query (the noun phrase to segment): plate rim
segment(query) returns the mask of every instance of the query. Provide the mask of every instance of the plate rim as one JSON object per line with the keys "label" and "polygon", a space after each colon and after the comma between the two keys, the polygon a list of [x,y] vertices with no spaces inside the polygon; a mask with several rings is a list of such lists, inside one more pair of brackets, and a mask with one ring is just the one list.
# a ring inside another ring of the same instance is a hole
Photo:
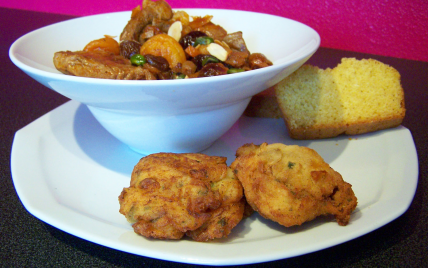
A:
{"label": "plate rim", "polygon": [[[362,232],[352,234],[343,239],[336,238],[332,244],[331,241],[313,245],[304,252],[297,252],[279,255],[277,253],[266,254],[262,257],[258,256],[250,256],[235,258],[232,257],[220,259],[216,256],[209,259],[206,255],[203,259],[193,259],[180,256],[170,256],[166,259],[162,252],[151,251],[149,255],[142,255],[141,251],[131,245],[123,247],[118,247],[116,243],[99,234],[91,234],[84,230],[74,230],[72,225],[59,221],[38,207],[40,201],[29,200],[27,193],[29,185],[22,185],[20,165],[19,161],[23,161],[22,155],[19,150],[22,143],[29,142],[37,137],[32,128],[37,128],[47,120],[51,114],[56,113],[75,111],[81,104],[75,101],[68,101],[19,130],[15,134],[12,146],[11,155],[11,171],[13,183],[19,198],[28,212],[37,218],[57,228],[70,234],[95,243],[114,249],[142,256],[169,261],[194,264],[216,265],[232,265],[258,263],[293,257],[317,251],[343,243],[364,235],[385,225],[404,214],[410,206],[413,200],[417,188],[419,172],[417,153],[415,145],[410,130],[402,126],[399,128],[405,131],[408,154],[411,153],[406,170],[410,170],[409,177],[406,179],[408,183],[406,190],[406,200],[400,199],[400,207],[397,211],[396,206],[393,211],[389,212],[388,217],[384,218],[365,227]],[[87,224],[98,224],[100,223],[88,217],[82,220]],[[225,243],[221,246],[227,249],[233,247],[234,243]],[[56,208],[61,214],[61,204],[55,203]],[[201,243],[200,246],[210,248],[212,244]],[[45,196],[43,200],[53,197]],[[33,154],[29,154],[25,157],[31,157]],[[66,213],[78,213],[69,211]],[[44,133],[49,132],[46,128]],[[409,161],[414,158],[416,161]],[[187,242],[195,243],[192,240]],[[352,223],[348,226],[352,228]],[[25,142],[21,140],[25,138]],[[250,243],[258,243],[254,241]],[[34,154],[38,152],[31,152]]]}

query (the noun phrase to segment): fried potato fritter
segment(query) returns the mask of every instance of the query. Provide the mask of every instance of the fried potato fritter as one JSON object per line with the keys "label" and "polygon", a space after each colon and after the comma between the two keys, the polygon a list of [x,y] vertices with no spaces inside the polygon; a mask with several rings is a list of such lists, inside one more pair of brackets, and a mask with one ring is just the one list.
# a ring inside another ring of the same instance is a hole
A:
{"label": "fried potato fritter", "polygon": [[271,144],[264,143],[260,145],[246,144],[239,148],[236,153],[236,158],[231,167],[243,186],[247,202],[256,211],[264,217],[287,227],[298,225],[322,215],[333,214],[338,224],[343,226],[348,224],[352,211],[356,208],[357,200],[350,184],[344,181],[341,175],[330,167],[317,152],[309,148],[295,145]]}
{"label": "fried potato fritter", "polygon": [[131,177],[130,187],[124,189],[119,197],[120,213],[126,216],[127,220],[133,224],[134,231],[142,236],[161,239],[181,239],[185,234],[197,241],[206,241],[217,238],[226,237],[231,231],[243,218],[245,203],[242,186],[226,163],[226,157],[210,156],[202,154],[191,154],[157,153],[142,158],[134,168]]}

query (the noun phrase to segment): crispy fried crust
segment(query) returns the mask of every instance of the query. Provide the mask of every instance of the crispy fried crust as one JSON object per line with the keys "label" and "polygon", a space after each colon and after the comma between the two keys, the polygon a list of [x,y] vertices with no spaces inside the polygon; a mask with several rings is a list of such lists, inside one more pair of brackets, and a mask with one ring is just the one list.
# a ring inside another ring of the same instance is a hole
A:
{"label": "crispy fried crust", "polygon": [[186,235],[197,241],[207,241],[216,238],[220,238],[225,237],[230,234],[232,228],[236,226],[241,220],[243,218],[245,205],[245,199],[242,198],[240,201],[232,203],[228,205],[222,206],[215,210],[211,212],[211,216],[209,220],[205,222],[202,226],[195,230],[187,231]]}
{"label": "crispy fried crust", "polygon": [[277,222],[287,227],[301,224],[318,216],[330,214],[334,215],[339,225],[348,225],[351,213],[357,205],[357,200],[350,184],[344,181],[339,173],[335,171],[312,149],[295,145],[289,146],[282,144],[270,144],[265,143],[261,145],[247,144],[237,150],[236,159],[231,166],[243,186],[247,201],[253,209],[266,218]]}
{"label": "crispy fried crust", "polygon": [[216,238],[226,237],[242,218],[244,213],[245,202],[242,186],[226,163],[226,158],[199,154],[185,154],[159,153],[143,157],[134,168],[131,178],[130,187],[124,189],[119,197],[120,213],[126,216],[127,220],[132,223],[135,232],[146,237],[162,239],[181,239],[185,233],[196,241],[205,241]]}

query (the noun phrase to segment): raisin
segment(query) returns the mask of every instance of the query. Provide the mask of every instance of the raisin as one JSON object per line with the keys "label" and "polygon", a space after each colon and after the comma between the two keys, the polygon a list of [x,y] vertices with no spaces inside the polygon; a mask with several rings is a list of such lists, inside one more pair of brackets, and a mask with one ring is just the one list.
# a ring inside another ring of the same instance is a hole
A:
{"label": "raisin", "polygon": [[209,77],[214,76],[223,75],[227,74],[228,68],[227,68],[221,63],[209,63],[202,67],[202,68],[199,72],[198,78],[199,77]]}
{"label": "raisin", "polygon": [[185,49],[189,46],[193,46],[193,45],[198,37],[208,36],[206,34],[200,31],[193,31],[184,36],[179,40],[180,45]]}
{"label": "raisin", "polygon": [[196,70],[198,70],[202,69],[202,67],[209,63],[218,63],[219,61],[218,59],[211,55],[205,54],[200,54],[192,58],[192,62],[196,65]]}
{"label": "raisin", "polygon": [[125,40],[120,43],[120,54],[124,57],[130,59],[134,54],[138,54],[140,51],[141,44],[139,42],[131,40]]}
{"label": "raisin", "polygon": [[161,71],[158,75],[158,79],[161,80],[166,80],[173,79],[175,78],[174,73],[170,70],[162,72]]}
{"label": "raisin", "polygon": [[147,63],[151,65],[156,68],[162,72],[164,72],[170,70],[168,61],[163,57],[161,56],[156,56],[149,54],[145,55],[144,55],[147,61]]}

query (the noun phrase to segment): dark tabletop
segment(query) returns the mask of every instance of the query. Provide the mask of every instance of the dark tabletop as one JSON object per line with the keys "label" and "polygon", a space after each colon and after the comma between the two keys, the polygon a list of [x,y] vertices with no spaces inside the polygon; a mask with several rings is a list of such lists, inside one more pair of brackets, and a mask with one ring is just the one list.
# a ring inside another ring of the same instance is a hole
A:
{"label": "dark tabletop", "polygon": [[[28,213],[20,201],[14,188],[10,168],[10,154],[15,132],[68,100],[64,97],[40,85],[16,67],[9,59],[8,50],[13,41],[32,30],[57,22],[72,18],[68,16],[0,8],[0,44],[1,48],[0,87],[0,151],[1,169],[0,190],[1,194],[0,211],[0,267],[56,267],[60,266],[81,267],[186,267],[190,265],[152,259],[118,251],[75,237],[41,221]],[[409,209],[401,216],[383,227],[356,239],[321,251],[297,257],[260,264],[249,265],[245,267],[426,267],[428,263],[428,164],[427,160],[428,144],[428,105],[428,62],[423,62],[330,49],[320,48],[309,62],[322,68],[335,67],[342,57],[374,58],[392,66],[401,73],[407,111],[403,125],[411,130],[417,150],[419,162],[419,181],[415,197]]]}

